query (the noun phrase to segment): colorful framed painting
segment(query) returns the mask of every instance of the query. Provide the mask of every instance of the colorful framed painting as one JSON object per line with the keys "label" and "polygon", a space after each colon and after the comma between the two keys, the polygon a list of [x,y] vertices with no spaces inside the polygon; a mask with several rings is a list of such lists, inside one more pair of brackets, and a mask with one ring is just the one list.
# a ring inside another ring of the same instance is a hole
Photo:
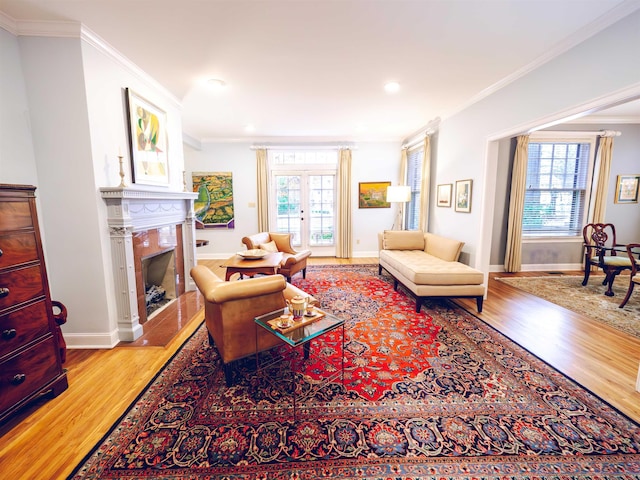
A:
{"label": "colorful framed painting", "polygon": [[138,184],[169,186],[167,123],[167,117],[165,112],[128,88],[126,88],[126,97],[128,126],[130,141],[130,155],[132,166],[132,182]]}
{"label": "colorful framed painting", "polygon": [[360,182],[359,185],[358,195],[359,201],[359,208],[390,208],[390,204],[386,200],[386,195],[387,187],[391,186],[391,182]]}
{"label": "colorful framed painting", "polygon": [[451,207],[452,184],[441,184],[437,186],[437,207]]}
{"label": "colorful framed painting", "polygon": [[209,173],[199,172],[193,172],[192,178],[193,191],[199,195],[194,202],[194,215],[204,226],[204,228],[219,228],[232,229],[235,227],[232,172]]}
{"label": "colorful framed painting", "polygon": [[617,177],[616,194],[614,200],[615,204],[634,203],[638,203],[639,193],[640,175],[618,175]]}
{"label": "colorful framed painting", "polygon": [[455,211],[458,212],[469,213],[471,209],[472,181],[473,180],[460,180],[455,182]]}

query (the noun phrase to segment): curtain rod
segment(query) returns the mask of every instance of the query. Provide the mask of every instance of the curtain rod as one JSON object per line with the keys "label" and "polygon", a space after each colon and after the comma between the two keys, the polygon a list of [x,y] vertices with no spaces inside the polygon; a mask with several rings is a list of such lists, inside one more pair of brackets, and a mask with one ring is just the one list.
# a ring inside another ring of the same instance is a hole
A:
{"label": "curtain rod", "polygon": [[307,150],[342,149],[355,150],[359,149],[355,146],[347,145],[325,145],[302,144],[298,145],[251,145],[250,150],[268,149],[279,150]]}
{"label": "curtain rod", "polygon": [[401,148],[403,149],[407,149],[412,147],[424,141],[424,139],[428,137],[429,135],[433,133],[433,131],[426,131],[417,137],[415,137],[410,141],[403,143]]}
{"label": "curtain rod", "polygon": [[552,130],[534,130],[529,132],[530,135],[541,134],[549,134],[556,135],[560,136],[564,134],[567,135],[593,135],[603,137],[614,137],[621,136],[621,132],[613,130],[584,131],[574,131]]}

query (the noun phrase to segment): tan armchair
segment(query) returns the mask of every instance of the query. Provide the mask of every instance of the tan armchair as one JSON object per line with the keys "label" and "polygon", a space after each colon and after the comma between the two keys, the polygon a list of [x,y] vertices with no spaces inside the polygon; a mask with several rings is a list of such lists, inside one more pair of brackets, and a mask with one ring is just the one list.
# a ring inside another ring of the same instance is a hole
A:
{"label": "tan armchair", "polygon": [[[286,277],[287,281],[290,282],[293,275],[302,270],[303,278],[306,278],[306,273],[307,259],[311,254],[311,250],[295,251],[291,245],[291,235],[288,233],[280,233],[262,232],[254,235],[242,237],[242,243],[245,244],[248,250],[261,248],[267,250],[277,251],[283,253],[283,258],[280,266],[278,272]],[[274,246],[276,250],[273,250]]]}
{"label": "tan armchair", "polygon": [[255,354],[257,346],[258,351],[267,350],[282,343],[276,337],[262,328],[256,328],[254,317],[285,307],[287,299],[300,295],[307,297],[312,304],[318,305],[318,300],[294,286],[287,283],[282,275],[274,275],[229,282],[222,280],[207,267],[199,265],[192,268],[190,273],[205,300],[205,320],[211,345],[216,347],[222,359],[225,379],[228,386],[232,385],[232,373],[231,362]]}
{"label": "tan armchair", "polygon": [[619,306],[619,308],[623,308],[626,304],[630,298],[636,284],[640,284],[640,275],[637,274],[640,269],[640,244],[636,243],[626,245],[627,254],[632,266],[631,267],[631,272],[629,278],[629,285],[628,290],[625,297]]}

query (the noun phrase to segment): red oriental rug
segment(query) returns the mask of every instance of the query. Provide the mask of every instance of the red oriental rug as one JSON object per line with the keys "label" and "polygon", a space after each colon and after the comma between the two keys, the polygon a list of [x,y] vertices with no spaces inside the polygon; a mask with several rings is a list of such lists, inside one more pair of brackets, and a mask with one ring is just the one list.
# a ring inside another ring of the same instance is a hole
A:
{"label": "red oriental rug", "polygon": [[[312,352],[330,364],[323,365],[316,360],[307,361],[293,383],[288,368],[272,369],[269,379],[256,373],[253,360],[239,362],[234,386],[227,389],[216,349],[208,344],[206,329],[202,326],[162,370],[120,420],[70,476],[75,479],[209,479],[319,479],[631,479],[640,476],[640,426],[464,310],[446,301],[430,302],[417,314],[411,299],[393,289],[388,275],[378,276],[376,266],[309,266],[306,280],[294,276],[294,283],[319,298],[324,309],[346,319],[344,385],[339,374],[327,380],[326,373],[341,355],[341,328],[313,341]],[[297,394],[311,392],[309,399],[298,403],[294,422],[291,406],[293,388]],[[286,353],[284,348],[271,350],[263,359],[275,360]]]}

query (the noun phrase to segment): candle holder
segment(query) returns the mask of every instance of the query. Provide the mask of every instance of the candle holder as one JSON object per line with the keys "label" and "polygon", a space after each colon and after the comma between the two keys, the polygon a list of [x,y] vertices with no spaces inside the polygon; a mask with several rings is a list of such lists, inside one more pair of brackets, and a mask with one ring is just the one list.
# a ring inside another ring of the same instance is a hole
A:
{"label": "candle holder", "polygon": [[123,163],[123,157],[120,153],[118,156],[119,160],[119,169],[120,167],[119,173],[121,180],[119,186],[119,187],[124,188],[127,186],[124,181],[125,173],[124,174]]}

